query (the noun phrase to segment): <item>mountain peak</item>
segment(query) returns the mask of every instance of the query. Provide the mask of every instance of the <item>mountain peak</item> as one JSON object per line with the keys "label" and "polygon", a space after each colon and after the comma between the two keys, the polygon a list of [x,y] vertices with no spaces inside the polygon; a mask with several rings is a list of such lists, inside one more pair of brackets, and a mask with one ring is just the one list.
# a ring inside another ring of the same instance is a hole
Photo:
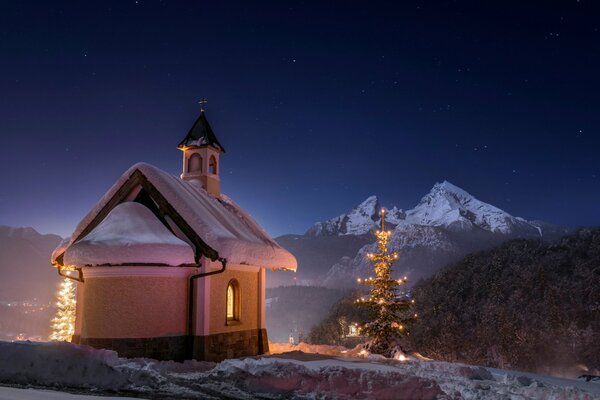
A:
{"label": "mountain peak", "polygon": [[457,186],[446,180],[441,181],[443,182],[436,182],[433,187],[436,188],[441,188],[449,190],[463,190]]}
{"label": "mountain peak", "polygon": [[380,208],[380,204],[377,196],[371,195],[365,200],[348,213],[349,216],[354,214],[370,218],[374,215],[378,215],[378,211]]}
{"label": "mountain peak", "polygon": [[424,196],[416,207],[407,212],[406,223],[431,226],[442,226],[454,229],[467,230],[477,228],[492,232],[507,234],[514,234],[518,231],[533,235],[539,233],[539,229],[524,219],[514,217],[508,213],[490,204],[481,201],[461,188],[445,180],[434,185],[428,194]]}
{"label": "mountain peak", "polygon": [[43,236],[32,227],[15,227],[0,225],[0,236],[20,238],[26,239],[35,238],[41,236]]}
{"label": "mountain peak", "polygon": [[[306,232],[307,235],[314,236],[364,235],[372,232],[381,223],[381,219],[380,215],[381,205],[376,195],[371,195],[358,205],[346,214],[343,214],[335,218],[322,222],[318,222]],[[397,225],[404,216],[404,212],[394,207],[386,213],[385,221],[392,225]]]}
{"label": "mountain peak", "polygon": [[362,208],[363,206],[367,206],[378,205],[379,203],[378,197],[376,195],[372,195],[368,197],[355,208]]}
{"label": "mountain peak", "polygon": [[[405,212],[395,207],[388,209],[385,218],[387,223],[394,227],[400,225],[414,225],[446,228],[460,231],[476,229],[481,229],[490,232],[512,235],[532,237],[542,235],[540,227],[535,224],[521,218],[517,218],[502,210],[492,205],[479,200],[463,189],[446,180],[436,183],[414,208]],[[349,212],[324,222],[319,222],[307,231],[307,235],[318,236],[360,235],[367,234],[377,228],[381,222],[380,210],[381,206],[377,196],[371,195]]]}
{"label": "mountain peak", "polygon": [[474,197],[463,189],[457,186],[446,180],[435,183],[429,193],[442,192],[457,194],[467,197]]}

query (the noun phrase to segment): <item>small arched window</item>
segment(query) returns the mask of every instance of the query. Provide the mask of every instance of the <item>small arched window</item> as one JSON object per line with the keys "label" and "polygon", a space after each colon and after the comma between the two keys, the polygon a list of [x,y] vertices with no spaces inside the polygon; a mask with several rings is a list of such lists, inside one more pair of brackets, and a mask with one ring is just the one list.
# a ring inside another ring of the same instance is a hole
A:
{"label": "small arched window", "polygon": [[189,157],[188,162],[188,171],[189,173],[198,172],[202,173],[202,158],[199,153],[194,153]]}
{"label": "small arched window", "polygon": [[217,173],[217,161],[215,156],[213,155],[211,155],[209,162],[209,172],[216,175]]}
{"label": "small arched window", "polygon": [[233,278],[228,284],[227,288],[226,299],[226,319],[228,323],[234,322],[240,320],[240,291],[238,282]]}

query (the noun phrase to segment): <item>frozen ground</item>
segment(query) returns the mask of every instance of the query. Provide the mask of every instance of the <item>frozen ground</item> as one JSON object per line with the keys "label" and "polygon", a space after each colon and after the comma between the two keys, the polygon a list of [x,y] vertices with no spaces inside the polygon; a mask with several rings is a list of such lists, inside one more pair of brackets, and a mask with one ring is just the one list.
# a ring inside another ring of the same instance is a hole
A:
{"label": "frozen ground", "polygon": [[121,397],[103,397],[99,398],[98,396],[75,394],[67,393],[60,391],[33,389],[29,389],[10,387],[0,387],[0,400],[125,400],[131,398]]}
{"label": "frozen ground", "polygon": [[[565,399],[600,399],[600,384],[524,373],[409,358],[403,361],[370,356],[358,350],[342,353],[342,348],[299,346],[303,351],[284,352],[296,348],[285,345],[272,345],[274,352],[285,351],[271,356],[229,360],[218,364],[192,361],[182,363],[162,362],[146,359],[120,359],[114,352],[64,343],[0,342],[0,384],[26,386],[67,391],[78,395],[91,393],[99,395],[161,398],[300,399],[352,399],[361,398],[384,399]],[[37,391],[0,388],[0,398],[37,399]],[[43,392],[49,398],[55,393]],[[16,393],[16,397],[4,397],[12,393]],[[71,397],[76,400],[84,397]]]}

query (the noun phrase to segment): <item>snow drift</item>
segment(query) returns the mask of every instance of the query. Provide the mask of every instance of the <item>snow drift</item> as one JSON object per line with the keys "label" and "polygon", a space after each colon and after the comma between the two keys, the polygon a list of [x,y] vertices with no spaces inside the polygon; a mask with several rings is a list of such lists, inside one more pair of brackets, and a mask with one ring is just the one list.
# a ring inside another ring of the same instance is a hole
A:
{"label": "snow drift", "polygon": [[[92,390],[98,394],[118,393],[138,396],[214,399],[226,397],[241,399],[267,398],[310,399],[449,399],[462,398],[467,399],[530,398],[554,400],[562,399],[591,400],[600,397],[600,385],[585,382],[442,362],[414,360],[402,362],[383,358],[369,359],[348,358],[293,352],[274,356],[228,360],[219,364],[191,361],[183,363],[163,362],[147,359],[120,359],[115,352],[67,343],[0,342],[0,384],[24,385],[72,391]],[[321,349],[323,352],[344,354],[340,348]]]}

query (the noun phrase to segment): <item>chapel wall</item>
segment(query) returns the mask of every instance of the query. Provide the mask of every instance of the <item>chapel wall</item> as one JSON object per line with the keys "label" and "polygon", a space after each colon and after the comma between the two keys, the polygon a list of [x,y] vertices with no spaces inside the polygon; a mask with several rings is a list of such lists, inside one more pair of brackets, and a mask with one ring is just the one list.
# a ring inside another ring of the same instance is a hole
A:
{"label": "chapel wall", "polygon": [[[261,311],[259,309],[259,272],[238,270],[235,266],[229,267],[225,272],[210,277],[210,290],[211,294],[210,299],[209,334],[225,333],[259,328],[259,316]],[[233,324],[228,324],[226,316],[226,294],[228,283],[233,279],[237,279],[240,288],[241,300],[240,320]]]}
{"label": "chapel wall", "polygon": [[188,282],[186,277],[104,277],[86,278],[82,312],[81,331],[81,338],[140,338],[181,336],[186,335],[187,305]]}

